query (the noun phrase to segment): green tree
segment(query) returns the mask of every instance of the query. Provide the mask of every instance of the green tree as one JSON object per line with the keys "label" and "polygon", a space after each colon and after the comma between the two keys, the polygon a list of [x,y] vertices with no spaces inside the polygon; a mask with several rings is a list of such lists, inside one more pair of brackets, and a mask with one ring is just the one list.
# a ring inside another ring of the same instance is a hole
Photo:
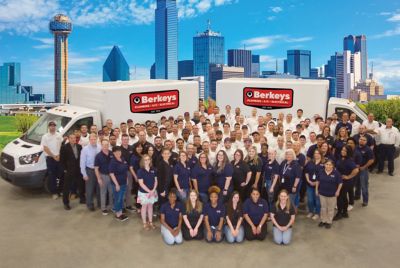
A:
{"label": "green tree", "polygon": [[375,116],[376,120],[385,123],[386,119],[388,118],[392,118],[395,126],[399,127],[400,123],[400,99],[393,99],[391,100],[381,100],[371,101],[365,104],[358,104],[360,108],[366,112],[367,113],[373,113]]}
{"label": "green tree", "polygon": [[35,123],[37,119],[38,121],[38,116],[34,115],[26,114],[18,114],[14,117],[16,117],[16,122],[17,130],[23,133],[24,133]]}

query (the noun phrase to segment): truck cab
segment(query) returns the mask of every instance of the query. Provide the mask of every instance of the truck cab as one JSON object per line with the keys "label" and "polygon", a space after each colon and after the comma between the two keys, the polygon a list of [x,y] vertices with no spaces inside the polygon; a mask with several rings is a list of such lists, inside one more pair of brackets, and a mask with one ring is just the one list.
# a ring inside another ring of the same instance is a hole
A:
{"label": "truck cab", "polygon": [[330,116],[334,113],[336,113],[338,117],[338,118],[342,118],[343,113],[348,113],[350,116],[353,112],[357,116],[356,120],[361,124],[362,124],[364,120],[367,120],[367,115],[358,107],[356,103],[350,100],[346,99],[331,97],[329,100],[327,112],[326,117]]}
{"label": "truck cab", "polygon": [[40,145],[42,136],[48,131],[48,123],[53,120],[57,126],[57,131],[65,137],[84,124],[90,126],[94,124],[101,126],[101,117],[98,111],[81,107],[66,105],[53,108],[49,110],[25,133],[20,137],[9,143],[3,150],[0,157],[0,176],[11,184],[25,188],[40,188],[44,186],[47,176],[46,158]]}

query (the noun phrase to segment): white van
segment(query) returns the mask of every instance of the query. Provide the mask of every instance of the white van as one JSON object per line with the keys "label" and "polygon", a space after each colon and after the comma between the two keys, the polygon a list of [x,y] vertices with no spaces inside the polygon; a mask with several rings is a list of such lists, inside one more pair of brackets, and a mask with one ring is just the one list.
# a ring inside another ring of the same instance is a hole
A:
{"label": "white van", "polygon": [[47,170],[45,158],[40,144],[42,135],[48,131],[48,123],[52,121],[56,122],[59,133],[66,136],[84,124],[89,126],[96,124],[100,130],[106,120],[111,118],[116,126],[131,119],[135,122],[143,123],[147,120],[159,120],[161,116],[182,115],[186,112],[192,113],[198,109],[198,83],[190,81],[156,80],[148,80],[144,81],[128,81],[82,84],[69,86],[71,105],[66,105],[53,108],[47,111],[25,134],[8,144],[3,150],[0,157],[0,177],[14,185],[26,188],[39,188],[45,185]]}

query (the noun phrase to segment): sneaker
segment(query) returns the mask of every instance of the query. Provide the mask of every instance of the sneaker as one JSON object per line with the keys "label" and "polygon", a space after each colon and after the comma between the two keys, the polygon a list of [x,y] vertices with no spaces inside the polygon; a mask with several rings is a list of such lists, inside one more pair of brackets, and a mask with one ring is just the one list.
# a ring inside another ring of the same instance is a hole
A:
{"label": "sneaker", "polygon": [[319,218],[319,217],[316,213],[312,218],[312,220],[318,220]]}
{"label": "sneaker", "polygon": [[352,204],[351,206],[350,204],[347,209],[347,211],[351,211],[353,208]]}
{"label": "sneaker", "polygon": [[53,200],[57,200],[59,197],[59,195],[57,194],[53,194],[52,197]]}
{"label": "sneaker", "polygon": [[391,172],[387,173],[390,175],[388,176],[393,176],[395,175]]}
{"label": "sneaker", "polygon": [[132,213],[136,211],[136,209],[131,206],[127,206],[125,209],[127,210],[125,211],[128,211]]}
{"label": "sneaker", "polygon": [[318,225],[318,227],[324,227],[325,225],[325,223],[324,222],[320,222]]}
{"label": "sneaker", "polygon": [[331,224],[326,223],[325,226],[326,229],[330,229],[331,228]]}
{"label": "sneaker", "polygon": [[308,213],[306,217],[308,218],[312,218],[313,217],[313,213]]}
{"label": "sneaker", "polygon": [[362,203],[362,207],[367,207],[368,205],[368,203]]}
{"label": "sneaker", "polygon": [[125,214],[121,214],[118,218],[118,220],[122,222],[128,220],[128,218]]}
{"label": "sneaker", "polygon": [[333,220],[336,221],[342,219],[342,215],[338,213],[334,216]]}
{"label": "sneaker", "polygon": [[107,216],[109,214],[108,211],[109,210],[102,210],[102,214],[103,216]]}

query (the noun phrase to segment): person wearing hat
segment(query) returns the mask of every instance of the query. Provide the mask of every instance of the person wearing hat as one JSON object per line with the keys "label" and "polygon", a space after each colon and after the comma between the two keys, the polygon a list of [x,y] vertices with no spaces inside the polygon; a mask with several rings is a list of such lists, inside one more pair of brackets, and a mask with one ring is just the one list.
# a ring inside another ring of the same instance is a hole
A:
{"label": "person wearing hat", "polygon": [[49,190],[52,195],[53,199],[59,198],[60,190],[57,186],[57,178],[61,179],[62,173],[62,167],[60,163],[60,152],[61,146],[63,139],[61,134],[56,131],[56,124],[53,120],[48,123],[48,132],[42,136],[41,142],[41,146],[43,150],[46,157],[46,161],[48,173],[48,186],[47,184]]}
{"label": "person wearing hat", "polygon": [[260,153],[261,151],[261,143],[260,139],[261,137],[259,132],[258,131],[254,131],[251,135],[252,135],[253,141],[252,146],[256,147],[257,151],[257,153]]}

